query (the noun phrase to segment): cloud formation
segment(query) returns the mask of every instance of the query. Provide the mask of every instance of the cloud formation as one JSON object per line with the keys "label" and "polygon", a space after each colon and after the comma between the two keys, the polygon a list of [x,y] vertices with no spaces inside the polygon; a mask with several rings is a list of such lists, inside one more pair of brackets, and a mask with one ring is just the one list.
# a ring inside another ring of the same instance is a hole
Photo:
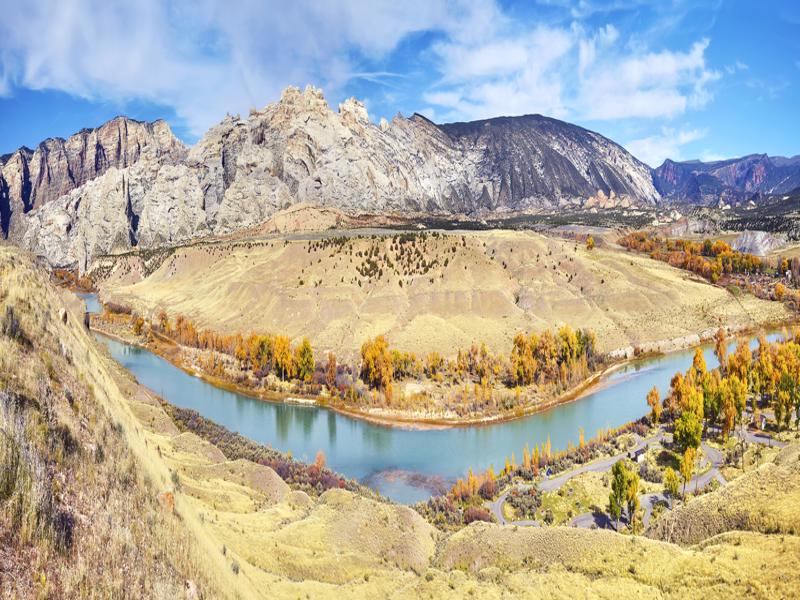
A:
{"label": "cloud formation", "polygon": [[628,46],[618,30],[609,24],[590,32],[575,22],[568,27],[538,26],[531,31],[495,33],[491,38],[470,43],[444,42],[433,47],[442,76],[435,89],[425,94],[425,100],[446,117],[477,118],[535,112],[561,117],[585,120],[608,120],[638,118],[671,118],[707,104],[712,96],[710,86],[721,74],[707,66],[705,55],[710,40],[701,39],[684,51],[661,50],[656,52]]}
{"label": "cloud formation", "polygon": [[[434,29],[446,19],[451,3],[444,0],[407,0],[401,4],[393,2],[360,2],[354,1],[293,3],[247,0],[234,4],[213,0],[181,0],[171,3],[149,0],[118,4],[101,0],[30,0],[7,5],[0,23],[0,93],[9,94],[16,85],[36,90],[54,89],[92,100],[122,102],[137,99],[172,107],[193,133],[199,134],[228,112],[242,112],[276,98],[286,85],[313,82],[336,91],[358,74],[358,61],[386,55],[410,32]],[[468,40],[474,11],[462,10],[456,22],[457,32]]]}
{"label": "cloud formation", "polygon": [[233,6],[220,0],[140,0],[126,4],[96,0],[28,0],[7,5],[0,23],[0,94],[13,94],[15,88],[55,89],[94,101],[127,102],[138,99],[171,108],[192,134],[199,135],[228,112],[242,112],[276,99],[285,85],[313,83],[323,87],[330,98],[343,94],[354,81],[391,81],[398,73],[368,67],[382,62],[414,34],[427,36],[412,53],[426,77],[415,83],[416,98],[427,104],[426,113],[446,121],[537,112],[572,120],[669,119],[709,103],[719,73],[707,66],[708,39],[701,39],[682,50],[650,50],[612,25],[589,28],[580,19],[606,11],[609,7],[585,0],[570,8],[564,6],[561,24],[512,17],[496,3],[477,0],[442,0],[294,2],[242,0]]}
{"label": "cloud formation", "polygon": [[676,129],[668,127],[662,127],[660,133],[631,141],[625,144],[626,149],[651,167],[657,167],[667,158],[677,161],[688,159],[682,155],[682,147],[692,142],[702,139],[707,135],[707,131],[702,129]]}

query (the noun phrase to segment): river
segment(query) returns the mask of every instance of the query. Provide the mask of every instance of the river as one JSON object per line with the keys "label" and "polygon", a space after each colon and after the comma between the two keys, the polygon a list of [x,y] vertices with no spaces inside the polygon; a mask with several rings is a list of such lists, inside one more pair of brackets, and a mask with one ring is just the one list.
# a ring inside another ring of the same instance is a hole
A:
{"label": "river", "polygon": [[[298,459],[311,462],[319,450],[324,451],[329,466],[344,475],[357,479],[399,502],[410,503],[428,498],[437,488],[451,483],[470,469],[481,471],[493,465],[497,471],[503,466],[505,458],[515,452],[519,461],[526,442],[532,448],[545,442],[549,434],[554,452],[578,443],[579,428],[583,427],[588,440],[601,429],[614,428],[641,417],[648,412],[645,395],[655,384],[664,398],[671,378],[679,370],[684,371],[691,365],[694,349],[631,362],[603,378],[596,388],[575,401],[521,419],[490,425],[423,430],[388,427],[345,416],[327,408],[266,402],[218,388],[186,373],[152,352],[97,334],[98,339],[107,346],[113,358],[134,374],[138,381],[174,405],[195,410],[204,416],[253,440],[293,454]],[[710,344],[703,347],[708,369],[718,365]],[[86,298],[88,310],[99,310],[95,297]]]}

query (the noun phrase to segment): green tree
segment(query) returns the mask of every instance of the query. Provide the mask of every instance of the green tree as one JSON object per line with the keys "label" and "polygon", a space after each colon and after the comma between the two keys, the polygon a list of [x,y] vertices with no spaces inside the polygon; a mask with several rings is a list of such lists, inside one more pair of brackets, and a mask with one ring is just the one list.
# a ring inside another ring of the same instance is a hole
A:
{"label": "green tree", "polygon": [[680,486],[678,475],[675,470],[668,466],[664,472],[663,481],[665,492],[670,497],[670,506],[671,506],[679,491],[679,484]]}
{"label": "green tree", "polygon": [[308,339],[304,338],[296,350],[295,367],[296,374],[298,378],[305,382],[310,382],[313,376],[315,369],[315,362],[312,348]]}
{"label": "green tree", "polygon": [[694,412],[690,411],[683,411],[676,423],[673,437],[675,442],[682,452],[689,448],[695,449],[699,447],[701,441],[702,429],[702,422]]}
{"label": "green tree", "polygon": [[616,529],[619,530],[619,522],[627,497],[627,471],[623,460],[619,460],[612,466],[612,473],[611,492],[609,496],[609,513],[616,523]]}
{"label": "green tree", "polygon": [[684,503],[686,498],[686,486],[691,479],[694,472],[694,467],[696,456],[696,449],[691,447],[687,447],[680,462],[680,470],[683,482],[683,491]]}
{"label": "green tree", "polygon": [[635,526],[636,514],[640,507],[639,498],[639,487],[640,481],[639,474],[631,467],[627,472],[626,500],[628,517],[629,522],[632,528]]}

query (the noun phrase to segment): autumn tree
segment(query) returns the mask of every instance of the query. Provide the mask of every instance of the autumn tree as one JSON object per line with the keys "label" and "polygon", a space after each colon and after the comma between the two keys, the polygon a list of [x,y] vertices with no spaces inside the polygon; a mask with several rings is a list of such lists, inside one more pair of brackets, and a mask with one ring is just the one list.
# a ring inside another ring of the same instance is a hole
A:
{"label": "autumn tree", "polygon": [[530,338],[523,333],[519,333],[514,337],[510,359],[512,380],[519,385],[529,385],[533,383],[537,368],[537,364],[534,358],[533,349]]}
{"label": "autumn tree", "polygon": [[665,469],[663,476],[663,481],[665,493],[670,499],[670,508],[674,500],[677,496],[679,491],[679,484],[680,486],[678,475],[672,467],[668,466]]}
{"label": "autumn tree", "polygon": [[134,334],[138,336],[141,335],[144,329],[145,321],[143,317],[139,315],[137,315],[132,318],[132,327]]}
{"label": "autumn tree", "polygon": [[308,339],[304,338],[301,343],[297,348],[295,352],[295,362],[294,369],[297,377],[306,383],[311,381],[315,368],[315,362],[311,345]]}
{"label": "autumn tree", "polygon": [[707,370],[706,362],[701,348],[697,347],[694,354],[692,367],[697,375],[699,377],[705,374]]}
{"label": "autumn tree", "polygon": [[290,339],[286,336],[279,335],[274,337],[273,348],[273,360],[276,371],[280,374],[281,379],[287,380],[293,376],[293,357]]}
{"label": "autumn tree", "polygon": [[593,237],[594,236],[589,235],[586,240],[586,246],[587,250],[592,251],[595,247],[595,241]]}
{"label": "autumn tree", "polygon": [[691,479],[694,472],[694,468],[696,457],[696,449],[692,447],[687,447],[680,462],[680,471],[683,482],[683,496],[685,502],[686,492],[686,486]]}
{"label": "autumn tree", "polygon": [[724,329],[720,326],[715,336],[715,344],[714,353],[720,365],[720,370],[724,370],[724,366],[726,365],[727,345],[727,341]]}
{"label": "autumn tree", "polygon": [[662,410],[662,405],[659,392],[655,385],[647,394],[647,402],[651,409],[651,417],[654,424],[658,424],[660,421]]}
{"label": "autumn tree", "polygon": [[335,355],[333,352],[329,352],[327,357],[326,376],[326,384],[330,392],[333,394],[336,390],[337,368],[337,360]]}
{"label": "autumn tree", "polygon": [[380,335],[373,340],[368,340],[362,344],[361,351],[362,366],[361,371],[361,376],[369,385],[386,389],[390,386],[393,379],[393,367],[391,354],[389,350],[388,344],[384,336]]}

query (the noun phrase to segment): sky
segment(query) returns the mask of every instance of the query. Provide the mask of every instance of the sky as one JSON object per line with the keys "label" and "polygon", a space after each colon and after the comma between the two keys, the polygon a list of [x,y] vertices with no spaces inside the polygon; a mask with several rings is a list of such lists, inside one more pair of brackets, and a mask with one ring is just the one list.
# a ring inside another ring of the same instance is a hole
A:
{"label": "sky", "polygon": [[231,1],[199,0],[112,2],[105,0],[0,0],[0,154],[98,125],[119,114],[143,120],[165,119],[184,142],[193,143],[228,113],[246,115],[249,109],[276,101],[286,85],[321,87],[331,107],[352,95],[364,102],[373,121],[419,112],[438,123],[537,113],[576,123],[614,139],[652,167],[665,160],[714,160],[756,153],[792,156],[800,153],[800,1],[786,1],[582,0],[402,0]]}

